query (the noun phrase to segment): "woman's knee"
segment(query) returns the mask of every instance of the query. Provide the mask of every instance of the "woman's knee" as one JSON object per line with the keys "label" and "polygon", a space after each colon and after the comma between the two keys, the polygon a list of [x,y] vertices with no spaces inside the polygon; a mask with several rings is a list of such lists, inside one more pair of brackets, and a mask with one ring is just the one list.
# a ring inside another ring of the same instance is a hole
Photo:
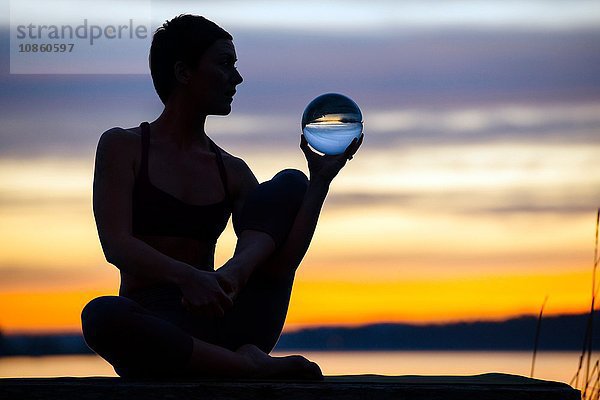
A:
{"label": "woman's knee", "polygon": [[308,177],[301,171],[296,169],[284,169],[276,174],[273,178],[273,180],[276,180],[290,189],[296,189],[304,193],[308,185],[309,181]]}
{"label": "woman's knee", "polygon": [[113,316],[123,307],[122,298],[115,296],[103,296],[91,300],[83,309],[81,313],[81,317],[83,325],[92,324],[97,324],[102,322],[108,317]]}
{"label": "woman's knee", "polygon": [[130,307],[128,299],[117,296],[104,296],[93,299],[83,309],[81,314],[82,330],[86,341],[95,351],[97,346],[107,334],[118,331],[117,327],[126,317],[127,311]]}
{"label": "woman's knee", "polygon": [[273,177],[278,177],[283,176],[297,179],[301,181],[308,181],[308,179],[306,175],[301,171],[297,169],[289,168],[281,170]]}
{"label": "woman's knee", "polygon": [[155,375],[166,376],[173,373],[179,373],[185,364],[191,353],[193,345],[192,337],[179,328],[153,314],[134,301],[120,296],[103,296],[93,300],[85,306],[82,312],[82,327],[85,340],[89,347],[115,367],[115,371],[121,376],[146,376]]}
{"label": "woman's knee", "polygon": [[305,174],[298,170],[286,169],[281,171],[270,180],[259,185],[247,198],[240,217],[239,232],[248,229],[266,232],[272,236],[279,247],[287,234],[302,203],[308,184],[308,179]]}
{"label": "woman's knee", "polygon": [[279,202],[283,207],[287,209],[291,206],[292,209],[297,209],[300,205],[303,199],[309,183],[309,180],[303,172],[295,169],[284,169],[275,175],[271,181],[276,188],[275,190],[279,195],[275,197],[280,197]]}

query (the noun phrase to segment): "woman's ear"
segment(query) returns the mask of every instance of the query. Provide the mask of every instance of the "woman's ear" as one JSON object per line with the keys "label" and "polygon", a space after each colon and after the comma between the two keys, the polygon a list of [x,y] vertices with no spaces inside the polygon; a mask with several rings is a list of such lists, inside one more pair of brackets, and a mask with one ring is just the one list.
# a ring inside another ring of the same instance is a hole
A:
{"label": "woman's ear", "polygon": [[177,81],[183,84],[187,84],[189,82],[190,76],[190,72],[188,67],[185,63],[181,61],[177,61],[174,66],[174,71],[175,77]]}

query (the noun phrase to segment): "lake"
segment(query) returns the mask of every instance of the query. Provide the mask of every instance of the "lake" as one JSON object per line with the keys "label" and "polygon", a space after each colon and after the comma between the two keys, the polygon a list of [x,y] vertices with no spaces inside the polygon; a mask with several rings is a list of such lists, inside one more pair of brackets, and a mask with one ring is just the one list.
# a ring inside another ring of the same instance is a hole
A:
{"label": "lake", "polygon": [[[279,356],[293,354],[301,354],[320,365],[325,375],[369,374],[392,375],[472,375],[491,372],[497,372],[527,376],[530,375],[532,356],[531,352],[434,351],[381,351],[313,352],[299,351],[295,352],[274,352],[270,355]],[[98,356],[92,355],[68,356],[16,357],[0,358],[0,377],[109,376],[116,376],[111,366]],[[535,378],[558,381],[569,383],[576,371],[579,361],[579,352],[540,352],[537,356],[534,374]]]}

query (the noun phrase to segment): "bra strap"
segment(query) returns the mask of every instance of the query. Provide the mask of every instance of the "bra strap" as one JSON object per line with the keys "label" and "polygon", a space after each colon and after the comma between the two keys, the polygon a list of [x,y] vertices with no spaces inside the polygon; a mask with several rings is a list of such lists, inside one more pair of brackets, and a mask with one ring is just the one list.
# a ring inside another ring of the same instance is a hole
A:
{"label": "bra strap", "polygon": [[218,166],[222,182],[224,188],[226,201],[231,204],[231,197],[228,190],[227,180],[227,176],[222,157],[221,153],[214,142],[209,138],[212,150],[216,154]]}
{"label": "bra strap", "polygon": [[140,168],[141,172],[145,178],[148,178],[148,159],[150,132],[149,122],[142,122],[140,125],[141,131],[142,151],[141,160],[141,164]]}

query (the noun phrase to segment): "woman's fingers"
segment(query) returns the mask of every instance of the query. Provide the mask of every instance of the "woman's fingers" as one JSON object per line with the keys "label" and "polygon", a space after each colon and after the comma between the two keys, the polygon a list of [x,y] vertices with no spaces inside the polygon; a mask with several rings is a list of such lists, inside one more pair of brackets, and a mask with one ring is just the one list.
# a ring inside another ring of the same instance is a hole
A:
{"label": "woman's fingers", "polygon": [[302,147],[306,147],[307,145],[307,141],[304,135],[305,134],[300,134],[300,140],[301,138],[300,146]]}
{"label": "woman's fingers", "polygon": [[350,160],[354,157],[353,156],[361,145],[364,137],[364,134],[361,133],[360,137],[357,139],[355,138],[347,148],[344,153],[345,159],[346,157],[349,161]]}
{"label": "woman's fingers", "polygon": [[216,305],[212,308],[212,312],[211,315],[214,316],[218,317],[222,317],[225,315],[225,311],[224,310],[221,306],[217,305]]}
{"label": "woman's fingers", "polygon": [[308,156],[311,152],[312,153],[308,145],[308,143],[304,135],[302,134],[301,133],[301,138],[300,147],[304,154]]}
{"label": "woman's fingers", "polygon": [[182,297],[181,300],[182,305],[184,308],[189,310],[191,307],[191,305],[186,298]]}
{"label": "woman's fingers", "polygon": [[[364,137],[364,133],[361,133],[360,137],[353,139],[346,149],[342,154],[344,159],[351,159],[361,145]],[[308,155],[308,154],[313,153],[310,149],[307,141],[304,135],[302,133],[301,136],[300,147],[304,153]]]}
{"label": "woman's fingers", "polygon": [[225,293],[229,296],[231,296],[235,293],[235,289],[233,283],[223,275],[217,271],[215,272],[217,279],[217,281],[220,286]]}
{"label": "woman's fingers", "polygon": [[311,178],[318,176],[331,182],[339,172],[345,165],[347,161],[351,159],[362,143],[364,135],[354,139],[341,154],[335,155],[321,155],[313,151],[309,148],[308,143],[303,133],[301,136],[300,146],[305,155],[308,162],[308,167],[310,172]]}
{"label": "woman's fingers", "polygon": [[227,309],[234,305],[232,298],[229,295],[224,292],[221,292],[222,295],[219,302],[220,306],[221,306],[225,309]]}
{"label": "woman's fingers", "polygon": [[184,297],[182,297],[182,304],[184,308],[193,313],[199,315],[211,316],[215,316],[222,317],[227,309],[231,308],[234,303],[231,297],[221,290],[220,292],[216,293],[213,301],[196,304],[192,303]]}

